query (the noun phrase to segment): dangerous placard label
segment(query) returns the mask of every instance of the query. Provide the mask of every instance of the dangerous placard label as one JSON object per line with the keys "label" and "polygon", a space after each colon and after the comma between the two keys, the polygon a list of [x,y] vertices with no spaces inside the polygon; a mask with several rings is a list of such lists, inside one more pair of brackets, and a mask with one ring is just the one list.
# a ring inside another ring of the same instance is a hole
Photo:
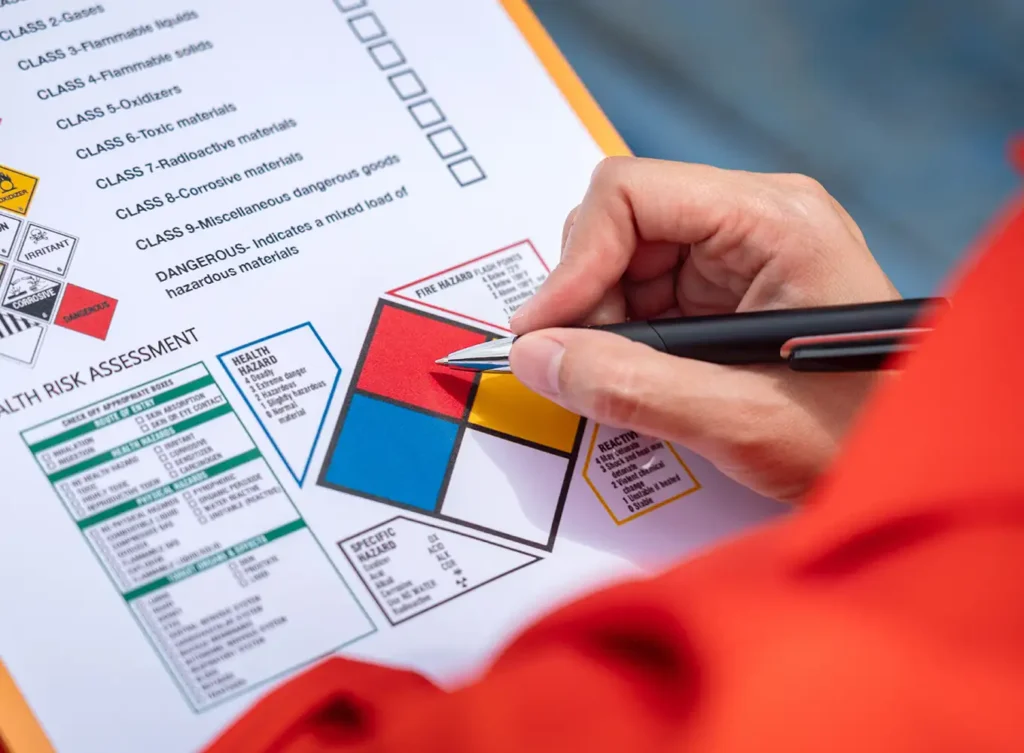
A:
{"label": "dangerous placard label", "polygon": [[65,292],[56,316],[54,324],[101,340],[106,340],[118,300],[69,283],[66,287]]}
{"label": "dangerous placard label", "polygon": [[0,209],[17,214],[26,215],[33,197],[38,182],[38,178],[0,164]]}
{"label": "dangerous placard label", "polygon": [[76,237],[30,222],[27,232],[17,256],[17,261],[42,271],[64,276],[67,272],[70,262],[78,241]]}
{"label": "dangerous placard label", "polygon": [[22,224],[22,220],[0,213],[0,258],[5,258],[9,256],[13,250],[15,242]]}
{"label": "dangerous placard label", "polygon": [[34,317],[47,322],[51,320],[60,295],[61,283],[26,270],[15,268],[11,276],[11,280],[2,302],[3,307],[17,313]]}

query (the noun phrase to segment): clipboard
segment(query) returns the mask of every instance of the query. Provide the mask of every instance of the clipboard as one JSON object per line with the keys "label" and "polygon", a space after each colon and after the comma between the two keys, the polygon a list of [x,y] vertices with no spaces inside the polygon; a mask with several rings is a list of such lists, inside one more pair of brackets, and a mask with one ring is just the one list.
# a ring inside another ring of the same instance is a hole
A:
{"label": "clipboard", "polygon": [[[587,89],[525,0],[499,0],[501,5],[597,145],[608,156],[630,156],[632,152]],[[4,665],[0,660],[0,707],[3,711],[0,721],[0,753],[57,753]]]}

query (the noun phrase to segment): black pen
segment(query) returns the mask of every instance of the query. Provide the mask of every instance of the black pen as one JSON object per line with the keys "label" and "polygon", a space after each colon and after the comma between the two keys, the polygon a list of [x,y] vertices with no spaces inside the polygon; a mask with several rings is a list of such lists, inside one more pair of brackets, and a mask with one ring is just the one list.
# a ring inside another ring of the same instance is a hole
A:
{"label": "black pen", "polygon": [[[920,336],[927,333],[934,313],[948,308],[949,303],[940,297],[863,304],[635,321],[589,327],[623,336],[670,355],[726,365],[786,365],[797,371],[832,372],[870,371],[887,368],[892,356],[912,350]],[[493,340],[452,353],[436,362],[455,369],[483,372],[510,373],[508,357],[515,336]]]}

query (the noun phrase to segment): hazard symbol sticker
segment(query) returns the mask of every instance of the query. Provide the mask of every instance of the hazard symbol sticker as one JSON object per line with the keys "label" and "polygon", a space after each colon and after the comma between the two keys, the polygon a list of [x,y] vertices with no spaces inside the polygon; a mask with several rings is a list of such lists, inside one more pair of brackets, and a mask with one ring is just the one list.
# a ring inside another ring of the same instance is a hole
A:
{"label": "hazard symbol sticker", "polygon": [[10,255],[14,248],[15,241],[22,224],[22,220],[0,213],[0,258],[5,258]]}
{"label": "hazard symbol sticker", "polygon": [[24,317],[0,311],[0,356],[25,364],[33,364],[45,329],[39,323]]}
{"label": "hazard symbol sticker", "polygon": [[0,209],[22,215],[26,215],[33,197],[38,182],[38,178],[2,165],[0,165]]}
{"label": "hazard symbol sticker", "polygon": [[78,239],[73,236],[31,222],[17,256],[17,261],[41,271],[63,276],[67,273]]}
{"label": "hazard symbol sticker", "polygon": [[102,340],[107,338],[118,300],[69,283],[66,287],[64,296],[54,321],[56,325]]}
{"label": "hazard symbol sticker", "polygon": [[2,302],[3,307],[13,312],[34,317],[49,323],[53,314],[60,296],[61,283],[23,269],[15,268],[11,276],[11,280]]}

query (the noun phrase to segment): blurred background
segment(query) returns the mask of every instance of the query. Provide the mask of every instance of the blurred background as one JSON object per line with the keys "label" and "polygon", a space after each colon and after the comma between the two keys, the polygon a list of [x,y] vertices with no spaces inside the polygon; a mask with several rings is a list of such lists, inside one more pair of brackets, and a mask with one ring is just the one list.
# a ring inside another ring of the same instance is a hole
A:
{"label": "blurred background", "polygon": [[986,226],[1023,184],[1007,156],[1011,138],[1024,134],[1024,0],[529,0],[531,6],[635,154],[759,171],[802,172],[816,177],[848,209],[865,233],[876,256],[905,297],[933,293]]}

